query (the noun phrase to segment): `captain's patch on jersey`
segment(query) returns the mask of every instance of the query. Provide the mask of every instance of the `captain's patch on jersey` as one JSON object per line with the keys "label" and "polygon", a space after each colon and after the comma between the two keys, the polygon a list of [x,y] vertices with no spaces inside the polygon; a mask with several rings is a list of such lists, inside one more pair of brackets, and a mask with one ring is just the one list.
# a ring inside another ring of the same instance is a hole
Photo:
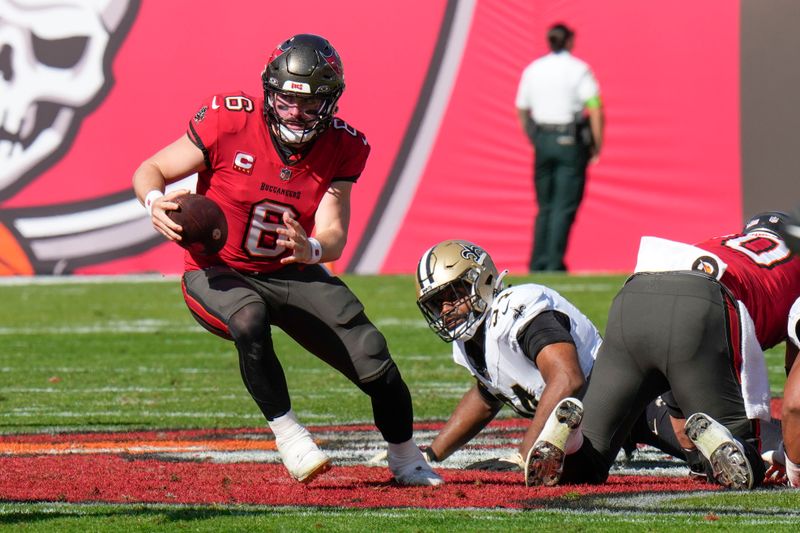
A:
{"label": "captain's patch on jersey", "polygon": [[252,174],[255,161],[255,156],[245,152],[238,151],[234,158],[233,165],[232,165],[234,169],[245,174],[250,175]]}

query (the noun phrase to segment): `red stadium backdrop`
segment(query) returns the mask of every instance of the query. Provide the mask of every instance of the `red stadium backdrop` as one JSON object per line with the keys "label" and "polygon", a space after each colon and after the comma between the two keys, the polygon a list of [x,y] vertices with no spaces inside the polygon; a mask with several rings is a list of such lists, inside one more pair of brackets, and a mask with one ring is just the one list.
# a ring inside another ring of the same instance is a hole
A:
{"label": "red stadium backdrop", "polygon": [[486,246],[499,265],[521,273],[527,269],[535,210],[531,175],[532,151],[515,118],[514,99],[519,75],[527,63],[544,52],[546,26],[561,20],[577,29],[575,54],[591,64],[600,83],[607,114],[607,136],[601,162],[591,168],[585,199],[574,228],[566,262],[573,271],[631,271],[639,239],[644,233],[691,242],[738,226],[742,220],[739,101],[739,3],[725,0],[655,2],[575,0],[407,0],[402,3],[309,0],[278,12],[272,2],[90,0],[58,2],[61,7],[43,8],[0,0],[0,69],[0,117],[0,274],[47,274],[178,273],[182,267],[182,249],[164,241],[152,230],[144,210],[134,201],[129,181],[139,162],[179,136],[206,96],[222,90],[260,91],[260,73],[274,45],[296,32],[320,33],[330,39],[344,60],[347,87],[338,114],[366,133],[374,151],[355,189],[350,239],[336,270],[365,273],[410,273],[424,249],[445,238],[466,238]]}

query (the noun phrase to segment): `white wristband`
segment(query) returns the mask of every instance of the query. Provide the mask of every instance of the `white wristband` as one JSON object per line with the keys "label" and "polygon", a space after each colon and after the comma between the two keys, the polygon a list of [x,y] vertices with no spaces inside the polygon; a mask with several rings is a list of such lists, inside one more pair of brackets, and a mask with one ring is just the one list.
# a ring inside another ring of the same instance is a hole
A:
{"label": "white wristband", "polygon": [[786,472],[788,480],[791,486],[795,488],[800,488],[800,465],[793,463],[787,455],[785,458],[786,462]]}
{"label": "white wristband", "polygon": [[144,205],[148,212],[148,214],[152,216],[152,206],[155,201],[159,198],[164,196],[163,192],[157,189],[154,189],[147,193],[144,200]]}
{"label": "white wristband", "polygon": [[318,263],[321,259],[322,255],[322,248],[320,243],[317,239],[313,237],[309,237],[308,241],[311,251],[311,256],[307,263],[308,264],[314,264]]}

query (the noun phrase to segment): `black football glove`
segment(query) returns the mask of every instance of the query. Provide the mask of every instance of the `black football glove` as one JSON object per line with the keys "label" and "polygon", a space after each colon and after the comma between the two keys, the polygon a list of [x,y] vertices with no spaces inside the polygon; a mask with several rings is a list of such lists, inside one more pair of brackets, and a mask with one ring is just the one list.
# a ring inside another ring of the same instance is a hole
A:
{"label": "black football glove", "polygon": [[427,446],[419,446],[420,450],[422,453],[426,461],[429,465],[433,465],[433,463],[440,462],[440,460],[434,452],[431,447]]}
{"label": "black football glove", "polygon": [[698,449],[695,448],[691,449],[683,449],[689,469],[689,473],[690,477],[704,480],[710,483],[714,483],[713,471],[710,462],[702,455]]}

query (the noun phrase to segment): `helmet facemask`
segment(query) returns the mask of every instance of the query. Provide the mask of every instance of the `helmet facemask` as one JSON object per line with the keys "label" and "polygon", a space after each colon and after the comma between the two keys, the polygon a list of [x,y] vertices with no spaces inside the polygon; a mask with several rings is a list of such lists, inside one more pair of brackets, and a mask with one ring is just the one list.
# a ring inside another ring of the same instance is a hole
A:
{"label": "helmet facemask", "polygon": [[428,250],[420,260],[417,271],[417,303],[430,327],[446,342],[458,340],[465,341],[471,339],[484,321],[495,295],[502,289],[502,279],[505,272],[499,275],[493,261],[483,249],[467,241],[451,240],[442,242]]}
{"label": "helmet facemask", "polygon": [[[265,110],[269,123],[274,126],[275,132],[280,138],[282,142],[289,144],[301,144],[309,141],[327,128],[331,121],[336,107],[336,101],[329,98],[304,97],[290,92],[282,92],[266,89]],[[302,113],[296,118],[282,118],[281,109],[286,106],[286,100],[290,101],[294,100],[296,105],[302,109],[305,105],[300,101],[308,99],[308,110]]]}
{"label": "helmet facemask", "polygon": [[450,342],[462,338],[466,340],[472,338],[483,321],[488,305],[475,291],[475,282],[480,275],[476,270],[472,269],[465,272],[464,276],[445,284],[430,292],[418,300],[418,305],[430,326],[443,340]]}

